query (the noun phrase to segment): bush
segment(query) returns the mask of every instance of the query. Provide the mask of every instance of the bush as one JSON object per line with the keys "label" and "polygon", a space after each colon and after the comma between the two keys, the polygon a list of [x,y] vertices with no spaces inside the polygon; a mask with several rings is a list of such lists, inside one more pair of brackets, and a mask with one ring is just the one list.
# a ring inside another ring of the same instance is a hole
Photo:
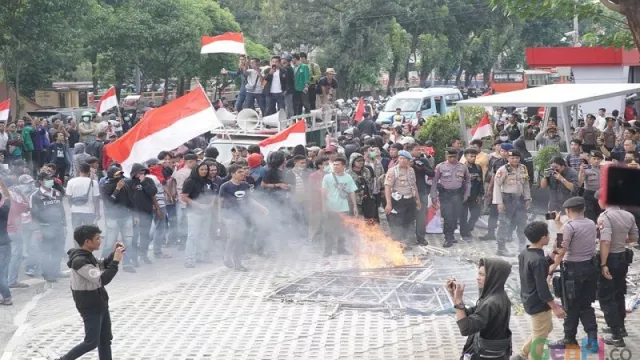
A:
{"label": "bush", "polygon": [[[444,115],[439,115],[428,118],[426,124],[417,136],[419,142],[423,142],[430,140],[434,143],[436,152],[436,163],[444,161],[444,150],[447,146],[450,140],[455,136],[462,138],[460,131],[460,126],[458,112],[456,110]],[[465,120],[468,130],[476,125],[484,114],[485,110],[483,107],[464,107]]]}
{"label": "bush", "polygon": [[542,172],[549,167],[549,163],[552,158],[556,156],[560,156],[561,154],[558,147],[554,146],[547,146],[539,150],[534,160],[535,169],[540,173],[544,173]]}

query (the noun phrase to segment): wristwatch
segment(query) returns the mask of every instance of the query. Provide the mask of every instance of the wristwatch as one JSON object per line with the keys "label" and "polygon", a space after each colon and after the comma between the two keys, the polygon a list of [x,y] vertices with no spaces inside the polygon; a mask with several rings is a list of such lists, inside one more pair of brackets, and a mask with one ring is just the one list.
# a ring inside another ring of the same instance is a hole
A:
{"label": "wristwatch", "polygon": [[456,304],[455,303],[454,308],[460,310],[464,310],[465,308],[465,304],[461,302],[461,303]]}
{"label": "wristwatch", "polygon": [[600,266],[601,268],[608,267],[608,265],[606,264],[601,264]]}

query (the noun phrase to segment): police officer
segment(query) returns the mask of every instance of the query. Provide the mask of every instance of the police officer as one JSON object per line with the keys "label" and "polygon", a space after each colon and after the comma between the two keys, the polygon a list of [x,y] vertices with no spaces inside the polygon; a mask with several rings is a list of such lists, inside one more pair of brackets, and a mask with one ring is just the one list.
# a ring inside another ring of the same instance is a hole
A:
{"label": "police officer", "polygon": [[463,208],[460,217],[460,234],[463,240],[468,241],[472,241],[472,236],[471,232],[475,229],[475,225],[481,214],[482,208],[482,202],[484,194],[483,177],[483,173],[481,167],[475,163],[479,151],[474,148],[469,148],[464,151],[464,156],[470,177],[470,193],[468,198],[463,204]]}
{"label": "police officer", "polygon": [[491,200],[491,204],[489,206],[488,231],[486,235],[479,237],[479,239],[485,241],[496,240],[496,234],[495,234],[497,227],[499,214],[496,205],[492,202],[495,177],[498,169],[506,164],[507,164],[507,157],[508,151],[513,150],[513,145],[509,143],[501,143],[500,157],[494,157],[490,160],[489,173],[487,176],[488,187],[487,188],[487,197]]}
{"label": "police officer", "polygon": [[594,197],[595,193],[600,187],[600,176],[601,170],[600,165],[604,155],[598,150],[591,150],[589,160],[589,165],[583,163],[580,165],[580,169],[578,173],[578,186],[584,188],[583,196],[586,205],[585,210],[585,216],[595,222],[596,222],[601,212],[597,199]]}
{"label": "police officer", "polygon": [[395,239],[402,242],[408,243],[411,233],[414,228],[415,212],[422,207],[416,183],[416,175],[414,170],[411,166],[410,161],[414,160],[410,153],[405,150],[398,151],[397,164],[390,168],[385,177],[385,198],[386,200],[385,211],[387,215],[390,229]]}
{"label": "police officer", "polygon": [[520,241],[520,247],[524,249],[526,240],[524,233],[524,228],[527,218],[526,210],[530,207],[531,201],[531,196],[528,172],[526,166],[520,163],[521,155],[519,151],[512,150],[507,153],[509,163],[503,166],[496,172],[493,193],[493,202],[497,207],[499,212],[498,243],[497,255],[502,256],[512,256],[507,251],[506,246],[507,238],[511,236],[514,228],[517,229],[518,237]]}
{"label": "police officer", "polygon": [[446,148],[446,161],[441,163],[436,166],[433,182],[430,195],[432,203],[439,205],[444,223],[443,229],[445,240],[443,247],[451,247],[456,241],[454,237],[454,232],[457,228],[459,217],[462,211],[463,203],[468,199],[470,192],[470,176],[467,166],[458,162],[458,150],[454,148]]}
{"label": "police officer", "polygon": [[564,338],[551,346],[553,347],[574,346],[578,345],[576,338],[577,330],[580,320],[588,337],[587,350],[597,349],[597,325],[592,304],[596,297],[598,273],[595,262],[596,244],[596,223],[584,217],[585,203],[583,197],[572,197],[564,202],[563,207],[569,219],[563,226],[560,220],[560,212],[556,214],[556,227],[562,230],[562,245],[559,249],[554,246],[555,264],[552,269],[562,262],[561,280],[564,284],[562,300],[567,315],[564,321]]}
{"label": "police officer", "polygon": [[625,346],[624,339],[627,335],[624,323],[626,312],[625,306],[626,280],[629,264],[632,259],[633,250],[625,248],[625,244],[636,242],[638,238],[638,231],[633,214],[618,207],[609,205],[600,200],[599,191],[595,195],[604,211],[598,218],[597,223],[600,236],[600,260],[601,274],[599,286],[599,301],[608,327],[601,330],[612,335],[604,338],[605,344],[621,347]]}

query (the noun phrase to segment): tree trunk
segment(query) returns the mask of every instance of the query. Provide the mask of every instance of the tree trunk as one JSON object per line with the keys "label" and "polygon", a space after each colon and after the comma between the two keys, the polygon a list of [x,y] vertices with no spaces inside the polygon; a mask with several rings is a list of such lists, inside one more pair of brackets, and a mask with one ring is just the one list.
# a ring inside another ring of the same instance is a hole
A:
{"label": "tree trunk", "polygon": [[165,83],[163,89],[163,97],[162,99],[164,103],[167,99],[167,98],[169,83],[169,75],[167,74],[165,74],[164,79]]}
{"label": "tree trunk", "polygon": [[184,95],[185,89],[185,77],[180,75],[178,85],[177,92],[176,96],[178,97]]}
{"label": "tree trunk", "polygon": [[97,55],[98,57],[97,51],[93,50],[89,58],[91,65],[91,71],[92,83],[94,91],[97,92],[98,88],[97,66]]}
{"label": "tree trunk", "polygon": [[395,89],[396,79],[400,59],[396,56],[395,56],[392,62],[392,64],[391,68],[389,72],[389,81],[387,87],[387,92],[389,92],[389,89]]}
{"label": "tree trunk", "polygon": [[640,50],[640,4],[636,1],[628,1],[623,4],[623,10],[628,22],[628,25],[632,35],[636,49]]}
{"label": "tree trunk", "polygon": [[[14,121],[18,121],[16,120],[19,119],[21,111],[20,92],[20,66],[19,61],[16,65],[15,81],[15,85],[16,101],[14,119]],[[10,93],[7,93],[8,97],[10,98]]]}

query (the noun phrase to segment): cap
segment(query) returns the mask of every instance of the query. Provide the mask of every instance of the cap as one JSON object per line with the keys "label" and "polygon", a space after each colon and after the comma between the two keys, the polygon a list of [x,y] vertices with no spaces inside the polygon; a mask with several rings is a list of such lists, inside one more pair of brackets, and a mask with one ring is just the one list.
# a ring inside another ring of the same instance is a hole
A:
{"label": "cap", "polygon": [[503,143],[501,146],[502,150],[509,151],[514,149],[513,145],[509,143]]}
{"label": "cap", "polygon": [[331,74],[335,75],[336,73],[335,69],[333,68],[327,68],[326,71],[327,74]]}
{"label": "cap", "polygon": [[247,160],[248,166],[251,168],[256,168],[260,166],[262,162],[262,155],[258,153],[256,153],[248,155]]}
{"label": "cap", "polygon": [[413,160],[413,156],[407,151],[406,150],[402,150],[398,152],[398,156],[401,156],[406,158],[410,160]]}
{"label": "cap", "polygon": [[410,144],[415,143],[415,139],[412,137],[403,137],[399,142],[399,143],[404,144]]}
{"label": "cap", "polygon": [[508,156],[514,156],[521,157],[521,155],[520,151],[519,151],[515,149],[508,151]]}
{"label": "cap", "polygon": [[597,150],[593,150],[590,152],[590,156],[593,157],[595,157],[601,159],[605,158],[604,157],[601,151]]}
{"label": "cap", "polygon": [[152,158],[150,159],[145,162],[147,166],[151,166],[159,164],[159,160],[156,158]]}
{"label": "cap", "polygon": [[34,182],[34,180],[32,176],[27,174],[22,174],[18,179],[18,183],[21,184],[29,184]]}
{"label": "cap", "polygon": [[464,150],[464,155],[470,154],[477,155],[479,151],[473,148],[468,148]]}
{"label": "cap", "polygon": [[583,207],[585,206],[585,202],[584,198],[575,196],[577,197],[574,197],[570,198],[564,202],[563,207],[564,208],[573,209],[571,208]]}
{"label": "cap", "polygon": [[447,156],[451,156],[456,155],[457,157],[459,151],[454,148],[446,148],[445,150],[447,154]]}
{"label": "cap", "polygon": [[281,58],[285,60],[286,60],[290,62],[294,59],[293,58],[291,55],[287,54],[288,55],[285,55]]}
{"label": "cap", "polygon": [[185,161],[190,160],[197,160],[198,158],[196,154],[189,153],[184,155],[184,159]]}
{"label": "cap", "polygon": [[38,180],[53,179],[53,175],[47,172],[43,171],[38,174]]}
{"label": "cap", "polygon": [[193,150],[196,155],[199,155],[203,153],[203,150],[200,148],[196,148]]}

